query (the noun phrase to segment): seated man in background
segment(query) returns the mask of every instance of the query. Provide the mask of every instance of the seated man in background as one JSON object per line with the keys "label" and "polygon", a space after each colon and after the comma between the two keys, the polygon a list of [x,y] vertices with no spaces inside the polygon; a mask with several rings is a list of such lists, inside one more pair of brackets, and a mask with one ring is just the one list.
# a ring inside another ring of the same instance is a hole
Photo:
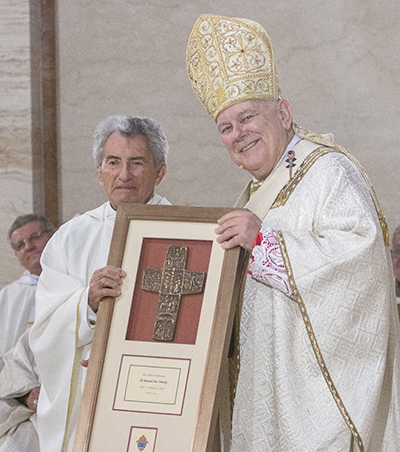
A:
{"label": "seated man in background", "polygon": [[31,214],[18,216],[8,231],[8,240],[15,253],[21,265],[26,269],[20,278],[3,288],[0,292],[0,371],[3,366],[2,359],[5,353],[15,345],[19,338],[33,322],[35,313],[35,294],[39,277],[41,271],[40,258],[44,248],[54,231],[54,227],[50,220],[42,216]]}
{"label": "seated man in background", "polygon": [[79,362],[89,357],[98,307],[101,300],[107,297],[117,297],[121,295],[121,286],[126,273],[119,268],[106,265],[118,206],[122,203],[153,204],[170,204],[166,199],[154,193],[154,188],[160,184],[166,172],[166,160],[168,146],[164,132],[158,123],[152,119],[122,116],[110,116],[98,125],[95,132],[93,153],[99,182],[105,189],[108,201],[101,206],[69,221],[60,228],[50,241],[42,258],[43,272],[39,282],[36,300],[36,314],[35,323],[31,330],[30,343],[37,364],[42,386],[37,410],[40,448],[44,451],[72,451],[86,372]]}
{"label": "seated man in background", "polygon": [[392,258],[393,270],[395,278],[395,285],[397,302],[398,306],[399,315],[400,317],[400,224],[395,230],[393,234],[392,245],[391,256]]}
{"label": "seated man in background", "polygon": [[8,232],[8,239],[20,263],[25,269],[22,277],[2,289],[0,293],[0,430],[0,452],[35,452],[40,450],[35,425],[31,421],[35,416],[40,387],[35,367],[33,356],[28,343],[29,332],[28,327],[33,323],[35,312],[35,294],[39,277],[41,271],[40,258],[44,248],[54,231],[54,227],[50,220],[40,215],[29,214],[20,216],[15,220]]}

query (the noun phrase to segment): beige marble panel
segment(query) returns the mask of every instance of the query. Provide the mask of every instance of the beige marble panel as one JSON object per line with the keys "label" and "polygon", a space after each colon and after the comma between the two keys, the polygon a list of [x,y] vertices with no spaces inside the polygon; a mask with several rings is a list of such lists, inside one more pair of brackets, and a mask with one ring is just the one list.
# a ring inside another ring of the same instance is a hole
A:
{"label": "beige marble panel", "polygon": [[31,121],[30,112],[30,68],[29,35],[29,2],[25,0],[14,0],[10,1],[0,0],[0,153],[0,257],[0,287],[14,280],[23,272],[6,239],[7,231],[17,215],[28,213],[32,212],[32,193],[30,125]]}
{"label": "beige marble panel", "polygon": [[[121,113],[152,116],[163,124],[170,142],[168,173],[159,190],[175,204],[217,206],[231,206],[248,177],[229,160],[213,124],[191,91],[185,69],[186,43],[192,26],[200,13],[211,13],[256,19],[267,29],[275,45],[278,67],[283,93],[293,104],[295,121],[318,132],[333,132],[339,142],[352,152],[365,167],[374,185],[391,230],[400,223],[399,200],[400,175],[397,171],[400,162],[398,117],[400,112],[399,57],[398,53],[400,8],[396,0],[384,0],[378,3],[368,0],[325,2],[310,0],[266,3],[258,0],[244,4],[239,0],[203,1],[183,0],[143,2],[123,0],[116,4],[101,0],[94,1],[72,0],[58,3],[57,17],[58,75],[62,221],[95,206],[105,199],[97,182],[91,154],[92,135],[95,125],[107,115]],[[0,1],[0,206],[2,214],[0,220],[0,287],[15,278],[21,270],[5,239],[7,229],[17,215],[32,211],[32,204],[29,33],[29,2],[25,0]]]}
{"label": "beige marble panel", "polygon": [[379,3],[367,0],[324,2],[313,0],[266,2],[259,0],[248,2],[233,0],[207,1],[181,0],[142,2],[123,0],[119,2],[73,0],[58,3],[60,139],[62,167],[62,214],[64,221],[77,213],[96,206],[105,199],[96,181],[95,170],[90,154],[92,133],[96,124],[107,115],[121,113],[152,116],[164,125],[171,147],[167,175],[159,190],[175,204],[217,206],[231,206],[248,177],[231,163],[213,124],[191,91],[185,70],[185,50],[190,31],[200,12],[256,19],[266,28],[274,43],[283,94],[293,103],[295,121],[318,132],[333,132],[340,143],[356,155],[367,170],[376,189],[391,229],[400,221],[399,194],[400,176],[396,169],[400,163],[400,154],[397,150],[400,134],[397,122],[399,115],[400,96],[398,79],[399,5],[398,0],[383,0]]}

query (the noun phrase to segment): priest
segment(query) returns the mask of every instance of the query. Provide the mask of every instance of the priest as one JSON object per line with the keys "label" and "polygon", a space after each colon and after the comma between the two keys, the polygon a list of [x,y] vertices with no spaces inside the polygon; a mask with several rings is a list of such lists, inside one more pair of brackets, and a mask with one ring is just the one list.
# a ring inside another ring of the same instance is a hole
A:
{"label": "priest", "polygon": [[28,214],[17,217],[8,231],[8,240],[24,271],[20,278],[3,288],[0,292],[0,371],[4,365],[2,359],[5,353],[15,345],[22,334],[33,324],[35,312],[35,294],[41,269],[40,260],[43,250],[54,231],[54,227],[50,220],[40,215]]}
{"label": "priest", "polygon": [[167,200],[154,192],[166,173],[166,161],[168,146],[164,132],[157,122],[149,118],[118,116],[110,116],[100,123],[95,130],[93,152],[99,183],[104,187],[108,200],[105,204],[69,221],[60,228],[50,241],[41,261],[43,270],[38,286],[36,319],[31,331],[30,342],[37,364],[42,385],[37,412],[40,447],[42,451],[68,451],[72,450],[86,372],[79,362],[88,359],[96,320],[96,313],[100,302],[107,297],[116,297],[120,295],[125,272],[118,268],[106,265],[118,204],[125,203],[170,204]]}
{"label": "priest", "polygon": [[291,103],[281,97],[272,44],[265,30],[254,21],[211,15],[201,15],[193,27],[187,47],[187,67],[191,84],[197,96],[213,119],[232,160],[251,175],[251,180],[236,205],[246,209],[232,212],[220,219],[217,230],[219,244],[225,249],[240,245],[249,251],[250,259],[240,314],[239,351],[240,369],[233,379],[236,384],[233,411],[231,446],[223,445],[224,450],[261,452],[270,451],[393,451],[398,448],[400,433],[400,390],[399,329],[388,249],[389,242],[387,225],[368,177],[355,158],[333,140],[332,135],[319,135],[293,123]]}
{"label": "priest", "polygon": [[35,452],[39,450],[35,419],[40,386],[33,357],[28,344],[29,328],[33,323],[35,312],[35,294],[39,277],[42,270],[40,263],[40,257],[55,228],[50,220],[44,216],[33,214],[28,214],[17,217],[8,231],[8,240],[21,265],[25,269],[23,275],[17,280],[5,287],[0,293],[0,447],[0,451],[9,452]]}

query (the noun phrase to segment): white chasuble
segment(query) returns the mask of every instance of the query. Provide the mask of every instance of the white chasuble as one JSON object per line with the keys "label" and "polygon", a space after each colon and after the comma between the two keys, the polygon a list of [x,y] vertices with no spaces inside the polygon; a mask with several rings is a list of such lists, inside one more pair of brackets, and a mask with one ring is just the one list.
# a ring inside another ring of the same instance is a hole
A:
{"label": "white chasuble", "polygon": [[17,342],[21,335],[27,330],[29,326],[33,324],[35,313],[35,294],[38,280],[38,276],[32,274],[26,270],[19,279],[4,287],[0,292],[0,371],[2,367],[2,363],[1,359],[7,351],[11,349]]}
{"label": "white chasuble", "polygon": [[[373,196],[361,172],[347,155],[320,147],[313,154],[320,152],[322,156],[316,159],[307,158],[274,202],[279,190],[269,185],[269,177],[246,207],[260,215],[263,196],[267,199],[263,221],[277,232],[294,296],[290,297],[248,275],[243,299],[240,333],[240,369],[234,406],[231,452],[311,452],[322,451],[327,452],[350,451],[351,435],[355,437],[354,450],[394,452],[400,443],[400,400],[399,327],[393,290],[391,266]],[[311,145],[304,140],[294,148]]]}
{"label": "white chasuble", "polygon": [[[31,331],[30,342],[37,364],[42,385],[38,407],[38,429],[41,451],[72,451],[86,373],[86,369],[79,364],[79,360],[89,358],[94,327],[88,316],[88,287],[94,271],[106,266],[116,214],[108,202],[98,208],[75,218],[60,227],[50,240],[42,256],[42,273],[39,281],[36,300],[36,319]],[[170,204],[165,198],[155,195],[148,204]]]}

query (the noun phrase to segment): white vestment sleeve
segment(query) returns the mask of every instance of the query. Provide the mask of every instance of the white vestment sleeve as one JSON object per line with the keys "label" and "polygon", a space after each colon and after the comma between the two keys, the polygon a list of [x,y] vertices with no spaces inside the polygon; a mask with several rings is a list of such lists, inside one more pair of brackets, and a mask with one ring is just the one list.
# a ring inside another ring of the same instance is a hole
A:
{"label": "white vestment sleeve", "polygon": [[0,399],[9,399],[22,396],[26,394],[36,387],[40,385],[38,378],[36,366],[32,352],[29,347],[29,330],[27,330],[21,337],[17,343],[4,357],[4,367],[0,373]]}
{"label": "white vestment sleeve", "polygon": [[[88,306],[88,290],[91,278],[95,271],[106,266],[112,237],[116,213],[108,202],[103,206],[74,218],[59,228],[49,241],[42,255],[42,272],[37,289],[35,322],[31,331],[30,342],[37,364],[42,384],[38,407],[38,429],[41,451],[68,451],[72,449],[86,373],[86,369],[80,365],[80,360],[89,358],[96,317]],[[149,204],[169,204],[165,198],[155,195]]]}
{"label": "white vestment sleeve", "polygon": [[71,424],[76,426],[76,418],[79,408],[86,370],[79,365],[80,359],[88,359],[93,335],[93,326],[89,324],[87,316],[87,295],[90,279],[94,271],[106,265],[116,213],[107,204],[92,212],[75,218],[61,227],[49,241],[42,255],[42,272],[37,289],[35,322],[31,331],[30,342],[37,364],[42,383],[38,408],[38,430],[42,450],[61,450],[68,416]]}
{"label": "white vestment sleeve", "polygon": [[16,398],[27,394],[34,388],[40,385],[37,374],[34,359],[28,341],[29,331],[26,331],[21,337],[13,348],[4,355],[4,367],[0,373],[0,452],[34,452],[39,451],[37,434],[35,428],[36,414],[27,407],[16,400]]}

